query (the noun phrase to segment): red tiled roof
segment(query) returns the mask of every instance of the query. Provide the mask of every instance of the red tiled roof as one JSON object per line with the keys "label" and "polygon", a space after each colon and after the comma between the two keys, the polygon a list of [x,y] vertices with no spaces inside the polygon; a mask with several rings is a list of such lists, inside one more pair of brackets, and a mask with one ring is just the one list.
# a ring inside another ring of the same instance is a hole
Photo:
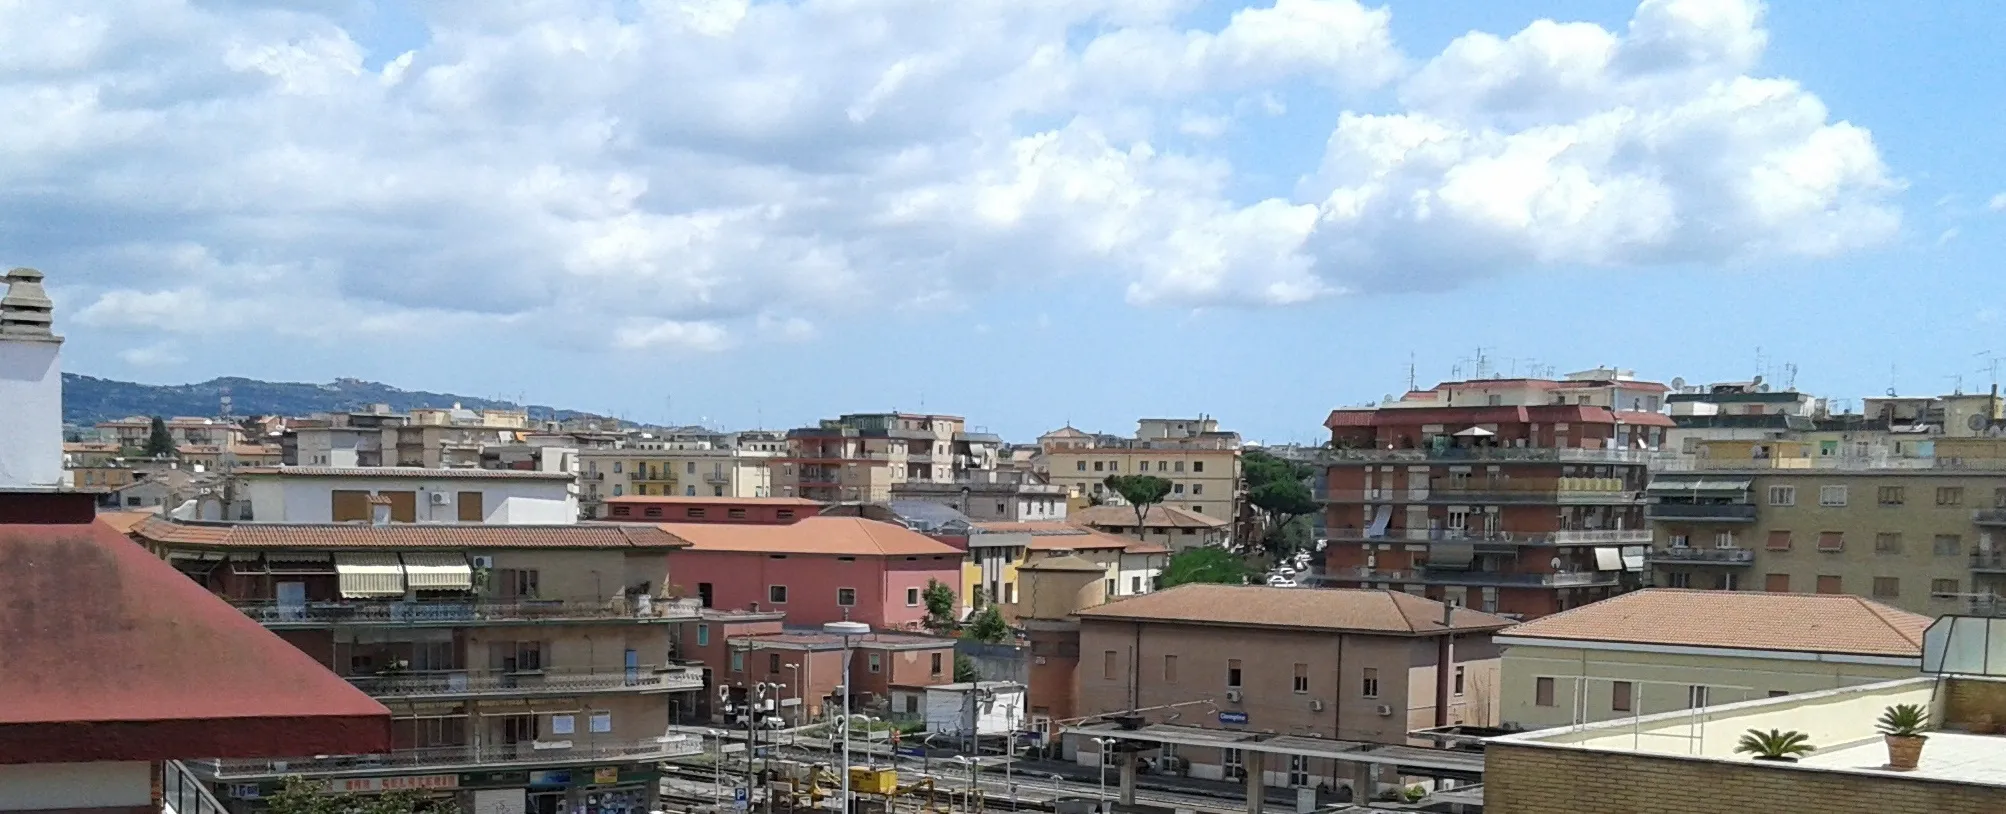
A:
{"label": "red tiled roof", "polygon": [[369,754],[391,747],[389,710],[104,523],[0,524],[0,641],[6,642],[6,666],[0,677],[0,764],[162,760],[195,757],[279,757],[302,754]]}
{"label": "red tiled roof", "polygon": [[791,524],[711,523],[662,523],[657,528],[689,543],[692,552],[721,552],[866,556],[952,556],[958,560],[964,554],[960,550],[901,526],[857,517],[817,515]]}
{"label": "red tiled roof", "polygon": [[566,525],[412,524],[399,523],[380,526],[365,524],[207,523],[181,522],[153,516],[135,526],[131,533],[148,542],[219,548],[393,550],[420,549],[669,549],[685,547],[689,544],[651,525],[586,523]]}
{"label": "red tiled roof", "polygon": [[[1206,514],[1175,506],[1153,505],[1145,510],[1143,524],[1145,528],[1167,527],[1217,529],[1229,525],[1227,521],[1212,517]],[[1070,521],[1080,525],[1115,528],[1133,528],[1137,525],[1133,507],[1104,505],[1087,507],[1071,514]]]}
{"label": "red tiled roof", "polygon": [[1617,642],[1635,644],[1905,657],[1920,657],[1923,632],[1933,619],[1850,595],[1666,589],[1648,589],[1631,592],[1521,624],[1500,635],[1553,640],[1556,647],[1570,641]]}
{"label": "red tiled roof", "polygon": [[1315,589],[1207,584],[1187,584],[1156,592],[1129,597],[1077,612],[1084,619],[1111,619],[1251,627],[1287,628],[1410,635],[1424,635],[1452,629],[1459,631],[1499,630],[1513,624],[1510,619],[1463,608],[1453,609],[1452,626],[1442,625],[1444,603],[1398,591],[1351,589]]}

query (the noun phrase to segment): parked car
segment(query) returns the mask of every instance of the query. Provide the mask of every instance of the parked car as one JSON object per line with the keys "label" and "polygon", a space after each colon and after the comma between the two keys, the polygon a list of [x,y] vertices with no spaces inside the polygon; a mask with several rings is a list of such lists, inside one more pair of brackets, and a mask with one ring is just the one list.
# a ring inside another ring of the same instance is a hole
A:
{"label": "parked car", "polygon": [[1296,587],[1296,582],[1290,577],[1277,574],[1269,576],[1266,582],[1269,587]]}

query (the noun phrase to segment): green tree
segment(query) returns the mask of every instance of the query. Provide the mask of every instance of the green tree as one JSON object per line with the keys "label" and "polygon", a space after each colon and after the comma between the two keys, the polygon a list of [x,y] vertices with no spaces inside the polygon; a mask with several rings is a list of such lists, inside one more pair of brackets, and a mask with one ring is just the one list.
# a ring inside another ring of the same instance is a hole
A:
{"label": "green tree", "polygon": [[922,599],[926,608],[925,626],[937,633],[951,630],[955,625],[955,594],[949,586],[935,579],[929,579],[928,584],[922,594]]}
{"label": "green tree", "polygon": [[1005,642],[1011,638],[1011,629],[1003,617],[998,607],[992,604],[985,607],[973,615],[963,630],[963,637],[970,640],[993,644]]}
{"label": "green tree", "polygon": [[1238,555],[1224,548],[1209,546],[1202,546],[1184,550],[1171,557],[1157,579],[1158,588],[1168,588],[1189,583],[1244,584],[1255,574]]}
{"label": "green tree", "polygon": [[1121,496],[1133,508],[1136,518],[1136,533],[1139,538],[1144,537],[1144,522],[1148,507],[1162,502],[1172,491],[1172,483],[1168,480],[1150,475],[1109,475],[1104,482],[1108,489]]}
{"label": "green tree", "polygon": [[266,801],[271,814],[445,814],[453,808],[450,804],[435,800],[422,791],[405,789],[389,791],[378,794],[339,794],[329,791],[324,782],[291,776],[284,781],[280,790]]}
{"label": "green tree", "polygon": [[142,455],[159,458],[176,456],[177,450],[176,445],[164,419],[159,416],[154,416],[151,421],[151,427],[149,435],[142,449]]}
{"label": "green tree", "polygon": [[1276,457],[1261,450],[1249,450],[1243,457],[1243,473],[1247,486],[1247,501],[1262,515],[1263,521],[1259,539],[1250,548],[1272,562],[1307,541],[1307,530],[1298,535],[1289,533],[1298,520],[1322,509],[1308,484],[1315,472],[1308,465]]}
{"label": "green tree", "polygon": [[954,681],[958,683],[974,682],[981,679],[972,658],[966,655],[956,654],[954,658]]}

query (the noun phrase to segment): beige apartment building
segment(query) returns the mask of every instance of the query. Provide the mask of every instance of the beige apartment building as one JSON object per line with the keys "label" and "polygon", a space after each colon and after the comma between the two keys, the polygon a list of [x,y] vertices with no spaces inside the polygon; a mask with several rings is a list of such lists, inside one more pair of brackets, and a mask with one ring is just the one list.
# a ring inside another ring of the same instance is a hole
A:
{"label": "beige apartment building", "polygon": [[776,496],[774,478],[777,458],[771,454],[742,452],[734,449],[643,449],[621,448],[580,450],[581,511],[589,517],[599,516],[606,499],[629,496],[662,496],[748,498]]}
{"label": "beige apartment building", "polygon": [[999,435],[970,429],[962,416],[899,413],[847,414],[820,422],[817,426],[788,431],[788,452],[777,461],[776,496],[805,498],[830,502],[882,502],[892,499],[894,488],[910,484],[947,484],[983,482],[999,467],[1002,444]]}
{"label": "beige apartment building", "polygon": [[1844,459],[1826,463],[1810,443],[1795,441],[1713,441],[1691,471],[1657,472],[1647,490],[1652,499],[1646,510],[1654,535],[1649,557],[1654,583],[1662,587],[1856,595],[1929,617],[1962,610],[2006,590],[2006,506],[2006,459],[2001,438],[1938,439],[1933,457],[1899,464]]}
{"label": "beige apartment building", "polygon": [[[1498,655],[1491,634],[1512,625],[1511,620],[1395,591],[1285,588],[1189,584],[1078,610],[1077,716],[1138,711],[1146,723],[1166,723],[1238,733],[1264,732],[1386,744],[1408,744],[1410,731],[1454,724],[1488,725],[1496,720]],[[1238,777],[1242,756],[1231,749],[1180,747],[1160,756],[1188,763],[1188,776],[1215,779]],[[1351,770],[1326,759],[1297,757],[1267,768],[1296,786],[1345,785]],[[1079,751],[1091,759],[1092,744]]]}
{"label": "beige apartment building", "polygon": [[1854,596],[1644,589],[1534,620],[1501,632],[1494,640],[1503,650],[1500,721],[1506,728],[1535,729],[1638,717],[1705,706],[1834,689],[1916,676],[1921,666],[1922,636],[1932,619]]}
{"label": "beige apartment building", "polygon": [[1219,430],[1216,418],[1189,419],[1141,419],[1134,439],[1086,433],[1067,427],[1041,436],[1041,468],[1051,483],[1067,487],[1076,509],[1099,501],[1121,502],[1103,483],[1110,475],[1149,474],[1171,481],[1172,491],[1161,504],[1229,522],[1238,515],[1242,497],[1241,440],[1237,433]]}

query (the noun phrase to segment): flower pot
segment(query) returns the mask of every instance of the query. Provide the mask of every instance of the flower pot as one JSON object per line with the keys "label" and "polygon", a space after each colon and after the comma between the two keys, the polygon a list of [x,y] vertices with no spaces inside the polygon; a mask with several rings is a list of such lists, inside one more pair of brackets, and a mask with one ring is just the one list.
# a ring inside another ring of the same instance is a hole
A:
{"label": "flower pot", "polygon": [[1758,761],[1790,763],[1794,763],[1798,762],[1798,758],[1793,756],[1783,755],[1773,756],[1763,755],[1759,755],[1753,758]]}
{"label": "flower pot", "polygon": [[1924,745],[1927,739],[1925,736],[1903,736],[1889,735],[1883,737],[1889,752],[1889,767],[1898,771],[1910,771],[1916,768]]}

